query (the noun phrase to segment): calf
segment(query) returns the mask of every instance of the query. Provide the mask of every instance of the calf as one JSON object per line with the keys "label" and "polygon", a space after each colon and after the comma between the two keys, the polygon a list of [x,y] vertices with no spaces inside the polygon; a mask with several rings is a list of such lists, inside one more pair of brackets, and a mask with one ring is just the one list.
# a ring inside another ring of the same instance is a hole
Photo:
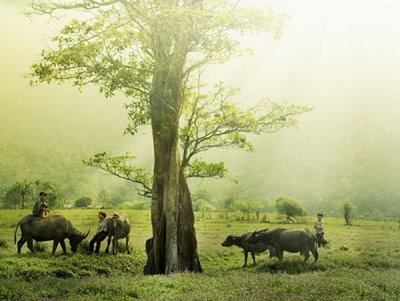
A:
{"label": "calf", "polygon": [[113,254],[117,253],[118,240],[124,238],[126,239],[126,244],[127,254],[131,254],[129,246],[129,239],[131,228],[131,226],[128,219],[119,216],[115,214],[107,221],[108,236],[107,247],[105,253],[109,252],[110,243],[112,242],[112,250]]}
{"label": "calf", "polygon": [[[235,245],[243,249],[244,251],[244,263],[243,267],[247,267],[248,254],[250,251],[253,261],[253,263],[256,264],[255,255],[255,253],[261,253],[269,249],[270,253],[270,257],[275,256],[275,250],[269,246],[265,244],[261,243],[252,243],[248,242],[248,237],[249,239],[252,234],[253,233],[246,233],[240,236],[230,235],[229,235],[222,244],[223,247],[229,247]],[[264,229],[266,230],[256,231],[256,233],[261,233],[268,230],[269,229]]]}

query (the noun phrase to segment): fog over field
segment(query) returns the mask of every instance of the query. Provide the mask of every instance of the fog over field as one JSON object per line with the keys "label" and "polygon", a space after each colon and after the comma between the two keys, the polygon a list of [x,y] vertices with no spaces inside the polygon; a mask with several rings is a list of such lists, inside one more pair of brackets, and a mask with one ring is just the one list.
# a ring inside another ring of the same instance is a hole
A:
{"label": "fog over field", "polygon": [[[400,180],[400,107],[399,103],[400,55],[400,3],[396,1],[314,1],[278,0],[266,2],[276,10],[289,16],[280,40],[275,41],[268,37],[255,35],[243,38],[244,45],[254,49],[254,55],[238,58],[225,65],[213,65],[205,71],[206,79],[213,84],[219,81],[241,88],[239,103],[244,107],[254,105],[264,96],[275,101],[311,106],[314,110],[301,116],[298,129],[284,129],[276,133],[250,137],[256,148],[254,153],[220,150],[207,154],[214,161],[226,161],[230,177],[238,179],[238,183],[227,180],[206,180],[190,182],[192,192],[207,190],[216,200],[230,197],[256,200],[264,204],[285,195],[301,200],[310,213],[318,211],[333,213],[336,200],[348,199],[357,204],[359,214],[372,213],[398,217],[400,213],[400,193],[398,187]],[[150,130],[144,128],[135,136],[123,135],[127,122],[124,96],[118,95],[106,100],[95,87],[84,88],[82,92],[68,85],[43,85],[29,88],[29,79],[24,77],[32,64],[38,60],[41,50],[52,43],[48,42],[55,31],[46,18],[30,19],[23,15],[24,1],[0,0],[0,190],[23,178],[50,180],[63,185],[68,199],[87,194],[96,197],[102,189],[118,194],[123,199],[137,199],[134,186],[83,165],[81,160],[103,150],[118,155],[130,151],[139,157],[139,165],[152,169],[152,148]]]}

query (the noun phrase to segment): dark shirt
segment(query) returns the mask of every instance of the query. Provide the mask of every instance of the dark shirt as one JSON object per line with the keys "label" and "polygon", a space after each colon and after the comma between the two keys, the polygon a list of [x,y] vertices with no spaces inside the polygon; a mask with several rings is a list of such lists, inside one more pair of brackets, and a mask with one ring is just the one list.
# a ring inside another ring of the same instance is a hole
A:
{"label": "dark shirt", "polygon": [[44,201],[43,203],[40,199],[36,201],[33,207],[32,214],[33,216],[38,217],[43,217],[44,210],[49,207],[48,206]]}

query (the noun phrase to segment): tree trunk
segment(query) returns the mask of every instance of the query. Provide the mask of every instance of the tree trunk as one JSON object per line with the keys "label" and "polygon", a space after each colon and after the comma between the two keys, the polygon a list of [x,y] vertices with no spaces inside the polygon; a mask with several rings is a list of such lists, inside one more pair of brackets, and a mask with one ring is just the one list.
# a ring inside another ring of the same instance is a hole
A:
{"label": "tree trunk", "polygon": [[182,102],[181,91],[180,64],[175,68],[156,70],[153,80],[153,88],[150,100],[150,108],[154,148],[154,169],[152,195],[151,215],[153,231],[153,237],[146,242],[146,250],[148,258],[144,271],[145,274],[169,274],[175,272],[190,271],[201,272],[201,267],[198,257],[194,223],[194,216],[189,188],[180,165],[179,148],[179,120]]}

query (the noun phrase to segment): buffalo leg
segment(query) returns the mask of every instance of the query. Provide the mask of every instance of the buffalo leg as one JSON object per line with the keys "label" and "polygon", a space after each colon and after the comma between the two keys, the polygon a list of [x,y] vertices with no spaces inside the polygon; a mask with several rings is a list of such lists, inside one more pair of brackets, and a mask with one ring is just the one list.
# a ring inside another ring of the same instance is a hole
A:
{"label": "buffalo leg", "polygon": [[305,263],[309,258],[310,256],[309,251],[310,250],[305,250],[304,252],[303,250],[304,259]]}
{"label": "buffalo leg", "polygon": [[112,244],[112,246],[113,250],[112,250],[114,255],[117,253],[118,239],[115,238],[117,237],[113,237]]}
{"label": "buffalo leg", "polygon": [[33,240],[32,238],[28,238],[27,241],[28,246],[29,250],[33,253],[37,253],[36,252],[34,249],[33,244]]}
{"label": "buffalo leg", "polygon": [[279,249],[276,249],[276,252],[280,262],[281,261],[283,260],[283,250]]}
{"label": "buffalo leg", "polygon": [[25,244],[26,240],[27,239],[25,239],[21,237],[21,238],[18,242],[18,254],[21,254],[21,249],[24,244]]}
{"label": "buffalo leg", "polygon": [[54,255],[58,246],[59,242],[58,240],[54,240],[53,243],[52,254]]}
{"label": "buffalo leg", "polygon": [[317,247],[315,247],[311,249],[312,255],[313,253],[314,261],[315,262],[319,261],[318,260],[319,255],[318,252]]}
{"label": "buffalo leg", "polygon": [[66,255],[67,254],[66,245],[64,240],[61,240],[60,243],[61,247],[63,251],[63,254]]}
{"label": "buffalo leg", "polygon": [[126,245],[127,253],[130,254],[131,254],[131,251],[129,247],[129,234],[126,238]]}
{"label": "buffalo leg", "polygon": [[255,253],[253,252],[251,252],[251,255],[253,260],[253,264],[256,265]]}
{"label": "buffalo leg", "polygon": [[248,252],[246,251],[244,251],[244,263],[243,267],[246,267],[247,265],[248,256]]}

